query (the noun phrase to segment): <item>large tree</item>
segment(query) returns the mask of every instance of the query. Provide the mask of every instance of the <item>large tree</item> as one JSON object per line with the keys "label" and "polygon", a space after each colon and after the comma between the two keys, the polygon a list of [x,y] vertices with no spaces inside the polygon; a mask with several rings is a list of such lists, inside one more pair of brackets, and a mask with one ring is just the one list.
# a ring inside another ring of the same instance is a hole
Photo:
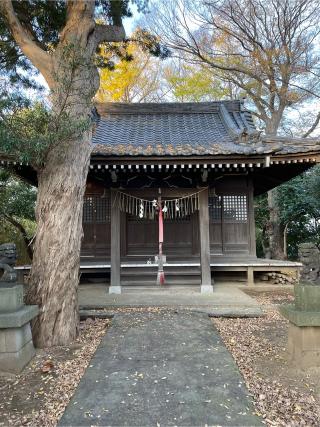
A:
{"label": "large tree", "polygon": [[[177,55],[194,63],[203,64],[211,68],[213,72],[223,80],[234,84],[245,92],[253,108],[253,113],[263,126],[266,134],[273,135],[279,133],[286,111],[300,105],[306,101],[319,96],[319,56],[316,48],[319,37],[319,0],[272,0],[268,1],[258,0],[160,0],[155,2],[153,12],[148,18],[149,25]],[[276,200],[276,192],[272,191],[268,193],[269,201],[269,241],[271,257],[283,258],[282,234]],[[320,113],[316,113],[310,129],[306,131],[306,136],[317,127],[320,117]]]}
{"label": "large tree", "polygon": [[[83,199],[91,151],[91,123],[92,99],[99,86],[99,77],[95,57],[99,45],[103,42],[122,41],[125,35],[121,17],[128,14],[128,1],[81,0],[67,1],[22,0],[18,1],[2,0],[0,6],[1,55],[2,67],[13,80],[25,79],[23,69],[37,69],[44,77],[50,89],[50,111],[40,110],[39,115],[48,124],[45,130],[61,138],[49,138],[43,148],[31,151],[28,161],[37,172],[38,192],[36,211],[37,227],[32,268],[27,297],[28,303],[39,304],[40,313],[33,325],[33,336],[37,346],[63,345],[70,342],[76,337],[78,329],[78,311],[77,292],[82,231],[82,217]],[[14,154],[19,158],[18,140],[14,138]],[[29,154],[22,143],[21,156],[25,161]],[[40,121],[39,127],[44,126]]]}

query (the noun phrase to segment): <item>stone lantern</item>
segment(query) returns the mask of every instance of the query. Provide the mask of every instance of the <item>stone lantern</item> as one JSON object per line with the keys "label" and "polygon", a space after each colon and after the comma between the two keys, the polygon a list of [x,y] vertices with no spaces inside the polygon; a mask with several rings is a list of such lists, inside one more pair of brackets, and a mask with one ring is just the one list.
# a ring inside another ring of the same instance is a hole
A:
{"label": "stone lantern", "polygon": [[0,245],[0,270],[3,270],[3,274],[0,279],[0,371],[5,372],[18,373],[24,368],[34,355],[35,351],[32,340],[30,322],[38,313],[38,307],[34,305],[32,306],[25,306],[23,302],[23,285],[16,282],[17,278],[16,273],[13,267],[16,261],[16,249],[14,244]]}

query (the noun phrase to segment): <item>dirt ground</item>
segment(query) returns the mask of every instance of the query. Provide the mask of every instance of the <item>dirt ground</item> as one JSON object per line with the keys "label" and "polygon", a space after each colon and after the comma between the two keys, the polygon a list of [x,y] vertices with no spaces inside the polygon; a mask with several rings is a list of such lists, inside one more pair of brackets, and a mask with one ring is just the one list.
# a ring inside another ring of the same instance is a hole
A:
{"label": "dirt ground", "polygon": [[[257,413],[263,416],[267,425],[272,426],[320,426],[320,369],[312,369],[305,371],[300,371],[289,365],[285,349],[287,338],[288,322],[277,312],[278,305],[293,301],[292,292],[285,290],[260,293],[249,290],[249,294],[261,303],[266,314],[264,318],[238,319],[214,319],[213,322],[218,329],[227,347],[231,352],[239,368],[254,399]],[[0,377],[0,426],[55,426],[70,399],[101,339],[111,320],[89,319],[81,324],[80,338],[70,347],[59,347],[38,351],[36,357],[20,375],[8,377]],[[142,308],[134,311],[145,311],[149,308]],[[154,306],[151,310],[160,310]]]}
{"label": "dirt ground", "polygon": [[44,350],[38,350],[36,356],[20,375],[4,376],[0,377],[0,426],[55,426],[70,399],[93,355],[110,322],[109,320],[88,320],[80,324],[80,336],[72,346],[66,347],[55,347]]}
{"label": "dirt ground", "polygon": [[288,329],[288,322],[278,313],[277,306],[293,301],[293,296],[291,291],[255,292],[250,291],[250,295],[257,299],[261,304],[266,314],[264,318],[242,319],[215,319],[214,324],[218,329],[227,347],[231,352],[239,368],[254,399],[257,412],[263,416],[267,425],[274,426],[320,426],[320,369],[298,370],[289,363],[286,348]]}

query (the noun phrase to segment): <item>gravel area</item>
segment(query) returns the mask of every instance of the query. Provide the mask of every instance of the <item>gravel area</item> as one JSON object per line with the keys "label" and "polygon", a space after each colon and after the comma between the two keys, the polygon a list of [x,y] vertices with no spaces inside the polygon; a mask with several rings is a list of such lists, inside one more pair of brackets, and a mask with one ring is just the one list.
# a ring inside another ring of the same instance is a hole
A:
{"label": "gravel area", "polygon": [[[266,316],[261,318],[235,319],[220,318],[212,320],[220,333],[225,344],[233,356],[245,380],[247,386],[254,400],[256,410],[264,419],[268,426],[298,427],[303,426],[319,426],[320,414],[320,369],[310,369],[306,371],[299,371],[288,363],[286,350],[288,322],[278,313],[277,306],[293,301],[292,292],[278,291],[250,294],[263,306]],[[67,347],[56,347],[38,351],[31,364],[18,376],[0,377],[0,426],[55,426],[72,396],[99,343],[110,323],[108,319],[88,319],[81,323],[79,339],[72,345]],[[116,310],[122,312],[161,312],[159,308],[154,307],[153,308],[131,309]]]}
{"label": "gravel area", "polygon": [[213,319],[214,323],[220,333],[225,344],[233,356],[244,378],[249,391],[253,397],[257,413],[261,415],[268,426],[319,426],[320,414],[320,367],[304,371],[298,370],[289,363],[286,350],[288,323],[278,312],[276,305],[293,300],[291,295],[284,292],[276,293],[272,292],[255,296],[263,306],[266,316],[261,318],[247,319]]}

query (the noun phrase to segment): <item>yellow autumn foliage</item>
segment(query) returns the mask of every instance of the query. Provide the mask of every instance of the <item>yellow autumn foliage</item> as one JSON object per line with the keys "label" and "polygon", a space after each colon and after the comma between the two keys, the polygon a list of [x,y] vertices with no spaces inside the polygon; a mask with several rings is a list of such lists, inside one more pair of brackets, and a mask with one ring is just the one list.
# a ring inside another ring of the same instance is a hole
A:
{"label": "yellow autumn foliage", "polygon": [[117,60],[114,69],[111,70],[106,68],[100,70],[100,87],[96,97],[97,101],[102,102],[142,102],[154,99],[160,84],[160,60],[151,56],[149,53],[144,51],[137,45],[133,43],[129,43],[127,49],[127,53],[133,60]]}

